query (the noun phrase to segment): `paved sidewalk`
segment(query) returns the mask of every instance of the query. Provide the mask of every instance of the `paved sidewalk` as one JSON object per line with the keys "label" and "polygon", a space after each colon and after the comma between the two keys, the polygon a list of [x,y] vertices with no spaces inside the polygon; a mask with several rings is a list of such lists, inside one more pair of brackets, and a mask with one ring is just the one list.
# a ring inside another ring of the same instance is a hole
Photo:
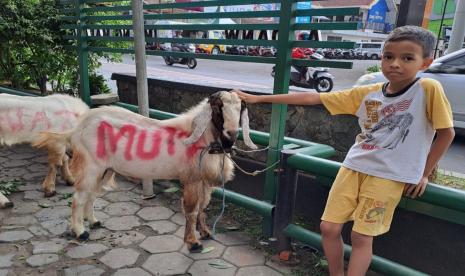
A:
{"label": "paved sidewalk", "polygon": [[118,178],[119,190],[106,193],[96,201],[96,217],[104,223],[102,228],[90,231],[90,241],[82,244],[75,243],[68,235],[69,227],[71,194],[74,190],[59,180],[56,187],[58,194],[52,198],[44,199],[41,184],[47,170],[47,159],[44,152],[39,152],[27,146],[16,147],[0,147],[0,181],[19,180],[26,184],[20,187],[21,191],[8,196],[15,204],[14,208],[0,210],[0,276],[12,275],[116,275],[120,276],[169,275],[179,275],[208,276],[212,275],[261,276],[289,275],[291,270],[266,259],[264,253],[255,249],[248,245],[250,238],[245,233],[231,232],[217,235],[215,240],[205,241],[204,248],[214,247],[210,253],[189,253],[182,240],[185,220],[180,208],[179,193],[163,194],[152,200],[141,200],[141,186]]}

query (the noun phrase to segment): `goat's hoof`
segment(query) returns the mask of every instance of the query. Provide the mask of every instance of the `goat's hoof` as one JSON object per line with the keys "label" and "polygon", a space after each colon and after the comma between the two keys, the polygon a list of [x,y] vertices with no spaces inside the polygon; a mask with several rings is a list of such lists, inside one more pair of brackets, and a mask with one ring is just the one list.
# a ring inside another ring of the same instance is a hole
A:
{"label": "goat's hoof", "polygon": [[90,225],[91,230],[92,229],[96,229],[102,227],[102,225],[100,221],[98,221]]}
{"label": "goat's hoof", "polygon": [[45,191],[44,193],[44,197],[49,198],[47,197],[52,197],[56,195],[56,191]]}
{"label": "goat's hoof", "polygon": [[208,240],[213,238],[211,234],[212,233],[205,232],[207,233],[201,234],[201,240]]}
{"label": "goat's hoof", "polygon": [[67,186],[74,186],[74,181],[67,180],[65,181]]}
{"label": "goat's hoof", "polygon": [[89,233],[86,231],[85,231],[77,237],[78,240],[83,241],[87,241],[89,238]]}
{"label": "goat's hoof", "polygon": [[195,243],[193,244],[192,245],[190,249],[189,248],[190,253],[200,253],[203,249],[203,245],[199,243]]}

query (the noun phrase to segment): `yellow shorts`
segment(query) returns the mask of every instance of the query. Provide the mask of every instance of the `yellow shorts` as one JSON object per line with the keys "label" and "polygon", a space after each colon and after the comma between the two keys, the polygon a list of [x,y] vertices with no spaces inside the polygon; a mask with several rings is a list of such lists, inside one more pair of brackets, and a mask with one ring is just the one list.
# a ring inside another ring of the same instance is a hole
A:
{"label": "yellow shorts", "polygon": [[354,220],[353,231],[366,235],[373,236],[381,235],[389,230],[394,211],[401,198],[405,183],[385,179],[372,176],[341,167],[331,188],[324,212],[321,219],[325,221],[336,223],[343,223]]}

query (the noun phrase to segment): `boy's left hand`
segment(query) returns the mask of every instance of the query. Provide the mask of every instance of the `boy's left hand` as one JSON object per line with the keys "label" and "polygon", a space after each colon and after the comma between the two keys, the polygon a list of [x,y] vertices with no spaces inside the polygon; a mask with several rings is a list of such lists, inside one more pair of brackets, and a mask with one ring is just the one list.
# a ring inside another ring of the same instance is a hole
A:
{"label": "boy's left hand", "polygon": [[426,187],[428,183],[428,177],[423,176],[418,184],[414,185],[415,184],[406,184],[404,188],[404,196],[408,196],[409,197],[414,198],[422,196],[426,189]]}

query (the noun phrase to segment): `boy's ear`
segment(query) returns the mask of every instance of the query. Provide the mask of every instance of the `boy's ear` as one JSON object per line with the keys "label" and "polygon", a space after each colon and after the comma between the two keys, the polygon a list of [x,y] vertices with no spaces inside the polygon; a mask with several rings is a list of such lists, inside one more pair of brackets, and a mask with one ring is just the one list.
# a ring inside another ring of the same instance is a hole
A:
{"label": "boy's ear", "polygon": [[433,61],[433,58],[432,57],[428,57],[423,59],[423,63],[421,69],[421,70],[425,70],[426,69],[430,66]]}

